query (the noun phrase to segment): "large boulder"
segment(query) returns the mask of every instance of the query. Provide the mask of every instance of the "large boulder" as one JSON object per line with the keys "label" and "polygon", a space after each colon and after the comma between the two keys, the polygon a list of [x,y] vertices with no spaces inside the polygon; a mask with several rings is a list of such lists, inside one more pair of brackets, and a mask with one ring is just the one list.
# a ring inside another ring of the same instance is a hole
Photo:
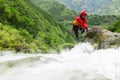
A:
{"label": "large boulder", "polygon": [[94,27],[92,28],[88,31],[88,32],[85,37],[85,40],[83,41],[87,42],[91,42],[89,43],[93,44],[94,47],[98,49],[105,48],[103,49],[107,48],[111,48],[118,47],[120,46],[120,33],[114,33],[110,31],[103,29],[100,27]]}

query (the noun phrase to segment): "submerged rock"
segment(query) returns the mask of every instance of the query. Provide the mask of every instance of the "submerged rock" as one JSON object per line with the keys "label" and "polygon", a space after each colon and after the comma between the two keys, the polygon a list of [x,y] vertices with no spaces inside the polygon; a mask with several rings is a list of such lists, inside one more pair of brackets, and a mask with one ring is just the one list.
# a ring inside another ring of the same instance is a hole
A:
{"label": "submerged rock", "polygon": [[88,32],[85,37],[85,40],[83,41],[87,42],[91,42],[89,43],[93,44],[94,47],[98,49],[105,48],[103,49],[108,48],[112,48],[119,47],[120,45],[120,33],[114,33],[110,31],[103,29],[99,27],[94,27],[92,28],[88,31]]}

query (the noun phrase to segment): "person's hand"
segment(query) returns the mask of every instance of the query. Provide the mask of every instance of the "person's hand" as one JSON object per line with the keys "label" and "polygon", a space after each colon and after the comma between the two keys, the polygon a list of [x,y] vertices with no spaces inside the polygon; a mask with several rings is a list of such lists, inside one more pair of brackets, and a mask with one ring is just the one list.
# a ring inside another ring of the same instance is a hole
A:
{"label": "person's hand", "polygon": [[90,28],[88,28],[88,33],[90,30]]}
{"label": "person's hand", "polygon": [[88,28],[88,31],[90,31],[90,28]]}
{"label": "person's hand", "polygon": [[90,28],[87,28],[86,31],[89,32],[90,30]]}

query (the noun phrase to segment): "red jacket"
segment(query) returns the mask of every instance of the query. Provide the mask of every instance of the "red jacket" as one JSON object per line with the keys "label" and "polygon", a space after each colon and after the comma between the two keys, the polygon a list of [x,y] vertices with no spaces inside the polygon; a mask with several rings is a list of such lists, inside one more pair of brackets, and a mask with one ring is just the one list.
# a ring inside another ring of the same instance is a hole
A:
{"label": "red jacket", "polygon": [[83,28],[88,29],[88,27],[86,17],[83,21],[79,16],[74,20],[73,24],[77,26],[81,26]]}

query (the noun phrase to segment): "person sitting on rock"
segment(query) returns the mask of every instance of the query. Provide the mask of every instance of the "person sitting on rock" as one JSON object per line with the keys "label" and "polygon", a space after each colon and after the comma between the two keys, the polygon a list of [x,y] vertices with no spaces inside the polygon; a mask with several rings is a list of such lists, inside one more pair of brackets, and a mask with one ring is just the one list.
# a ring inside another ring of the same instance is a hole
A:
{"label": "person sitting on rock", "polygon": [[81,11],[79,16],[75,18],[75,20],[73,22],[73,26],[72,31],[74,31],[76,37],[79,42],[78,32],[78,29],[81,30],[81,34],[84,33],[85,30],[89,31],[88,30],[88,26],[86,18],[87,14],[87,11],[83,10],[84,11]]}

